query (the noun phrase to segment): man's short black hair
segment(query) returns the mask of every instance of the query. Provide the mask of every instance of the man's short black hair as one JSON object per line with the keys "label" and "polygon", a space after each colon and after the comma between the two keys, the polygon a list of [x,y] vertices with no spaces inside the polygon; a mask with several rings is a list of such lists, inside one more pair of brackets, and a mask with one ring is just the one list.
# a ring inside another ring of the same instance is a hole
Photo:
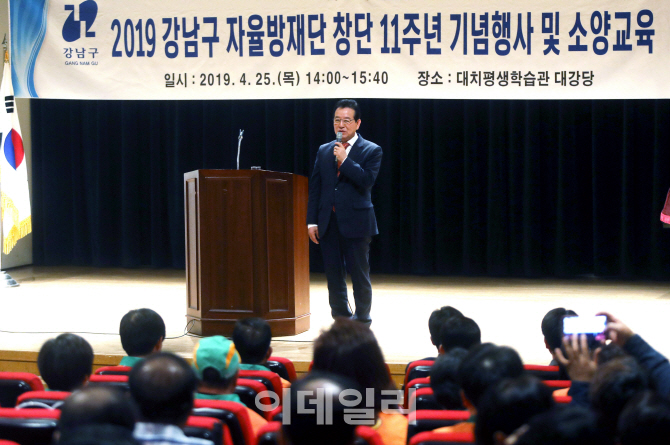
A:
{"label": "man's short black hair", "polygon": [[619,417],[626,403],[638,393],[648,389],[648,376],[633,357],[624,357],[611,360],[602,366],[598,367],[590,385],[589,396],[592,407],[600,416],[601,425],[614,435]]}
{"label": "man's short black hair", "polygon": [[459,383],[467,399],[476,407],[486,390],[503,379],[519,377],[524,373],[523,363],[518,353],[510,347],[500,346],[490,343],[485,343],[473,347],[460,365],[458,372]]}
{"label": "man's short black hair", "polygon": [[439,336],[439,344],[445,352],[457,347],[468,349],[481,343],[481,332],[479,327],[475,321],[469,318],[461,316],[455,316],[446,320],[442,325]]}
{"label": "man's short black hair", "polygon": [[61,413],[58,424],[62,439],[75,430],[85,425],[98,424],[105,424],[123,427],[132,432],[135,424],[135,416],[134,407],[129,397],[120,389],[105,387],[85,387],[76,391],[66,399],[61,407]]}
{"label": "man's short black hair", "polygon": [[272,337],[271,328],[268,322],[261,318],[255,317],[242,319],[237,321],[234,327],[232,338],[235,348],[238,352],[243,363],[248,364],[263,364],[265,357],[270,346]]}
{"label": "man's short black hair", "polygon": [[562,344],[563,334],[563,319],[568,316],[574,316],[578,315],[574,311],[563,308],[556,308],[549,311],[543,318],[541,325],[541,329],[548,346],[552,351],[557,348],[560,348]]}
{"label": "man's short black hair", "polygon": [[120,325],[120,335],[122,346],[129,356],[139,357],[143,357],[151,353],[158,342],[166,337],[166,331],[165,324],[161,316],[156,312],[147,308],[143,308],[129,311],[121,320]]}
{"label": "man's short black hair", "polygon": [[338,101],[333,111],[333,116],[338,109],[343,108],[349,108],[354,110],[354,120],[357,121],[361,119],[361,115],[359,105],[355,100],[351,99],[343,99]]}
{"label": "man's short black hair", "polygon": [[162,352],[160,353],[152,354],[134,366],[129,376],[130,392],[139,409],[141,418],[146,422],[179,425],[184,423],[192,410],[194,397],[197,386],[197,377],[193,369],[186,360],[174,354]]}
{"label": "man's short black hair", "polygon": [[46,341],[42,346],[38,354],[37,363],[40,374],[50,390],[59,391],[73,391],[83,385],[88,377],[92,374],[92,369],[94,354],[91,345],[83,338],[75,334],[65,333]]}
{"label": "man's short black hair", "polygon": [[202,376],[201,381],[209,387],[214,388],[220,390],[226,390],[232,384],[231,380],[233,379],[237,380],[238,373],[228,378],[223,377],[220,372],[216,369],[212,367],[206,367],[202,372]]}
{"label": "man's short black hair", "polygon": [[[365,399],[365,394],[356,383],[340,375],[320,372],[312,372],[305,377],[293,383],[290,389],[290,420],[283,424],[282,428],[291,445],[309,445],[317,443],[321,445],[347,445],[353,443],[356,426],[353,422],[348,422],[344,410],[349,410],[352,406],[346,406],[341,402],[351,402],[352,398],[341,395],[346,390],[355,390]],[[332,422],[326,422],[322,419],[324,406],[332,412]],[[322,407],[318,407],[319,400],[320,396]]]}
{"label": "man's short black hair", "polygon": [[439,338],[440,330],[444,322],[448,319],[454,316],[464,316],[461,312],[451,306],[444,306],[439,309],[434,310],[431,314],[428,321],[430,334],[432,343],[437,347],[439,347]]}
{"label": "man's short black hair", "polygon": [[491,445],[495,443],[494,434],[499,431],[508,436],[523,425],[535,415],[550,410],[554,405],[552,390],[535,377],[527,374],[516,378],[502,380],[488,390],[482,398],[477,408],[477,415],[475,429],[476,445]]}
{"label": "man's short black hair", "polygon": [[521,434],[515,445],[614,445],[614,441],[598,426],[596,415],[590,410],[584,407],[571,405],[557,406],[552,410],[533,417],[528,423],[527,431]]}
{"label": "man's short black hair", "polygon": [[668,442],[670,438],[670,401],[651,391],[645,391],[635,396],[627,403],[618,420],[618,435],[621,445],[654,445]]}
{"label": "man's short black hair", "polygon": [[461,388],[458,383],[458,369],[463,359],[468,353],[467,349],[459,348],[455,348],[450,351],[437,357],[430,371],[430,385],[437,400],[445,409],[452,410],[456,410],[463,409],[462,401],[460,393]]}

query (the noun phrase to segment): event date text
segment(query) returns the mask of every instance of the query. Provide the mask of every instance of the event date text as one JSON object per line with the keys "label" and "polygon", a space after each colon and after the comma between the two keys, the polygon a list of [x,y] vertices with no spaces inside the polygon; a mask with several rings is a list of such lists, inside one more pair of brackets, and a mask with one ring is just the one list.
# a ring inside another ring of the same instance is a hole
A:
{"label": "event date text", "polygon": [[[264,86],[282,86],[286,85],[298,86],[301,80],[301,74],[297,71],[279,71],[276,75],[268,72],[260,73],[233,75],[229,73],[202,73],[198,75],[192,75],[176,73],[169,73],[165,75],[166,87],[197,85],[206,87],[219,86],[251,85]],[[356,84],[386,85],[390,80],[387,72],[354,71],[345,75],[336,70],[327,72],[308,72],[302,76],[306,81],[308,85],[337,85],[346,82]]]}

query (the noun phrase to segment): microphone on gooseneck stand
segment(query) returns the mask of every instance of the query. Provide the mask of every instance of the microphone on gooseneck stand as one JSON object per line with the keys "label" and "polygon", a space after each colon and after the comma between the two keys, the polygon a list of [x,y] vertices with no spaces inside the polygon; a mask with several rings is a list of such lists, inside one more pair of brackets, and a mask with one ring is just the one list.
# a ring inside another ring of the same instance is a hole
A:
{"label": "microphone on gooseneck stand", "polygon": [[[337,132],[336,135],[336,141],[337,143],[341,143],[342,141],[342,132]],[[336,165],[338,161],[336,156],[335,155],[335,159]]]}

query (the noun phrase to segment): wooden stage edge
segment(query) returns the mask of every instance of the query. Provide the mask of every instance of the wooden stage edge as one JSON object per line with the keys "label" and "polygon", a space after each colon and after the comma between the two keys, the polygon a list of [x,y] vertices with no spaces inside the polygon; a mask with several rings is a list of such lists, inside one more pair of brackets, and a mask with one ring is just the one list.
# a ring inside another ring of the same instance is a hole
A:
{"label": "wooden stage edge", "polygon": [[[373,275],[372,330],[377,338],[396,382],[401,382],[408,361],[436,355],[436,349],[430,342],[427,321],[432,311],[444,305],[454,306],[480,325],[483,341],[515,347],[526,364],[547,364],[551,358],[545,348],[540,329],[541,319],[547,311],[556,307],[571,308],[582,316],[604,311],[614,313],[666,356],[670,356],[670,342],[663,342],[670,299],[670,282],[631,282],[588,279],[561,280],[549,279],[512,279]],[[199,338],[183,335],[186,324],[186,283],[184,270],[122,269],[105,269],[86,267],[29,267],[10,269],[10,274],[20,283],[20,287],[0,290],[0,370],[37,372],[36,359],[41,343],[63,332],[74,332],[87,339],[95,351],[94,367],[116,365],[124,355],[118,336],[119,320],[129,310],[144,307],[155,309],[165,319],[167,334],[163,349],[189,359]],[[307,372],[311,359],[313,342],[331,323],[325,278],[322,274],[312,274],[310,282],[310,330],[295,336],[273,338],[273,355],[286,357],[293,361],[299,374]]]}

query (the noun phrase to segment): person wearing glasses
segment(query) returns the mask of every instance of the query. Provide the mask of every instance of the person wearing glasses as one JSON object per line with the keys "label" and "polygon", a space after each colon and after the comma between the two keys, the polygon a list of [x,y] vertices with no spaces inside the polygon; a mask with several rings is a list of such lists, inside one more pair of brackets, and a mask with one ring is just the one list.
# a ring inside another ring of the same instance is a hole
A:
{"label": "person wearing glasses", "polygon": [[[381,166],[382,150],[380,146],[363,138],[357,132],[361,124],[360,108],[355,100],[345,99],[336,103],[333,122],[336,140],[320,145],[310,180],[307,218],[308,232],[311,241],[320,245],[327,279],[332,318],[341,317],[352,318],[367,325],[371,323],[370,315],[372,292],[369,274],[369,246],[372,236],[379,234],[371,197],[371,191]],[[353,314],[348,304],[347,289],[345,279],[347,271],[351,277],[356,310]]]}

